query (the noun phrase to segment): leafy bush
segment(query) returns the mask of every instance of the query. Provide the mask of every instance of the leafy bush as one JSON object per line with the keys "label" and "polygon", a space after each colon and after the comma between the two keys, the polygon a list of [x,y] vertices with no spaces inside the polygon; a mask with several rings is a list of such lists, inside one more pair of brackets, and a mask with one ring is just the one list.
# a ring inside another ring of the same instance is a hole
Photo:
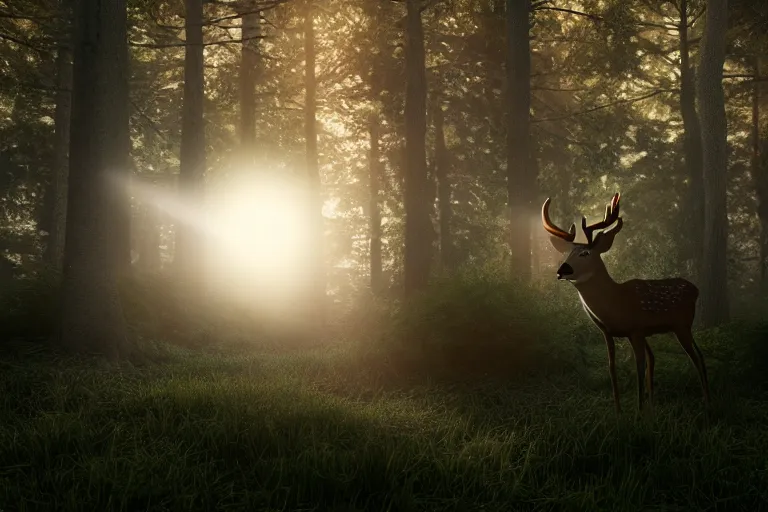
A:
{"label": "leafy bush", "polygon": [[501,271],[484,269],[466,271],[454,276],[438,279],[427,291],[408,301],[393,304],[389,313],[378,311],[379,319],[386,319],[388,326],[383,326],[377,338],[377,346],[400,370],[440,379],[459,379],[486,376],[510,378],[539,371],[574,367],[582,358],[580,343],[571,343],[574,334],[573,325],[581,326],[584,322],[560,301],[554,301],[544,293],[507,277]]}

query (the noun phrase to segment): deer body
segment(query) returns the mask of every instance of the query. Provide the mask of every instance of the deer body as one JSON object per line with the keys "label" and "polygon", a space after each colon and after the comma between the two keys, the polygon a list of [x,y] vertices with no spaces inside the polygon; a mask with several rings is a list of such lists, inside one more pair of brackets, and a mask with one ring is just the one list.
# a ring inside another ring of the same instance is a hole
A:
{"label": "deer body", "polygon": [[611,282],[601,283],[593,281],[575,285],[579,293],[582,303],[592,319],[611,335],[617,337],[629,337],[632,333],[647,336],[669,332],[692,325],[695,312],[695,302],[698,296],[698,288],[685,279],[679,278],[643,281],[636,279],[621,283],[614,282],[606,272],[606,279]]}
{"label": "deer body", "polygon": [[[615,337],[627,337],[631,343],[637,367],[638,389],[638,408],[643,409],[646,383],[649,397],[653,400],[653,377],[655,358],[646,337],[656,334],[674,332],[699,373],[705,400],[709,400],[708,384],[704,360],[691,332],[695,314],[695,307],[699,292],[694,284],[682,278],[651,280],[635,279],[622,283],[614,282],[599,255],[609,250],[615,236],[621,229],[623,224],[619,214],[619,193],[607,207],[604,220],[588,226],[582,218],[582,228],[587,237],[588,244],[575,244],[575,225],[567,232],[552,224],[548,215],[549,198],[543,205],[542,219],[545,229],[550,233],[553,246],[567,257],[557,272],[558,279],[568,280],[575,286],[586,313],[602,332],[608,348],[609,368],[616,408],[620,411],[620,401],[615,369]],[[592,234],[596,230],[613,226],[612,230],[599,232],[593,240]]]}

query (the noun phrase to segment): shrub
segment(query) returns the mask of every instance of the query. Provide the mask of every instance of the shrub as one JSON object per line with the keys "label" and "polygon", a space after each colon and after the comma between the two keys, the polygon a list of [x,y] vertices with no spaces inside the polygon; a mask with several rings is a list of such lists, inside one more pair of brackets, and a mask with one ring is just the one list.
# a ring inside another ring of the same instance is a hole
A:
{"label": "shrub", "polygon": [[377,345],[398,369],[430,378],[447,379],[476,378],[482,376],[512,378],[546,370],[572,368],[583,357],[578,343],[570,343],[566,333],[572,330],[573,311],[562,309],[563,303],[556,301],[532,287],[508,278],[500,271],[484,269],[465,271],[453,276],[439,279],[426,291],[410,300],[392,304],[388,319],[389,323],[377,336]]}
{"label": "shrub", "polygon": [[729,387],[733,385],[747,389],[768,389],[768,322],[763,321],[759,322],[736,322],[696,333],[697,340],[705,354],[705,358],[710,366],[716,365],[721,367],[719,373],[722,378],[726,379]]}

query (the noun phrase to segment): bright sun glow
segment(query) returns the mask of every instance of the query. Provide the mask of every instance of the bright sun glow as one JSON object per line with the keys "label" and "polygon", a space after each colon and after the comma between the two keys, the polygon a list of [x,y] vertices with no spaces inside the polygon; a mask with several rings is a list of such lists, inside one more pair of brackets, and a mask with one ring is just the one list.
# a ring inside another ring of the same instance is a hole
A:
{"label": "bright sun glow", "polygon": [[242,173],[214,188],[207,201],[209,231],[216,239],[211,256],[213,266],[225,272],[231,270],[262,283],[292,282],[306,255],[309,226],[308,198],[304,183],[289,176],[250,174]]}
{"label": "bright sun glow", "polygon": [[206,257],[206,277],[209,283],[228,295],[245,300],[252,304],[270,302],[289,301],[307,280],[308,243],[310,231],[309,197],[306,182],[293,176],[287,171],[266,171],[246,169],[206,184],[205,205],[194,207],[184,203],[173,190],[162,190],[147,184],[135,182],[130,185],[132,196],[140,202],[154,204],[174,219],[176,224],[191,226],[201,235],[201,249]]}

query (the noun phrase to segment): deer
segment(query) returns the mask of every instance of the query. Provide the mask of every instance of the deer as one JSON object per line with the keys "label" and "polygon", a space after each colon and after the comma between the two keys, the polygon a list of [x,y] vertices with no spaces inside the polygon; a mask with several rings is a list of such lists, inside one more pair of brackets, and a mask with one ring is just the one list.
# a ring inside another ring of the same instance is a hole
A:
{"label": "deer", "polygon": [[550,234],[550,243],[566,258],[556,272],[557,279],[568,281],[576,288],[583,308],[591,320],[601,330],[607,346],[609,370],[616,412],[622,412],[615,368],[615,338],[629,338],[637,369],[638,412],[643,411],[646,382],[649,404],[653,405],[653,385],[655,357],[646,338],[656,334],[673,333],[697,370],[703,392],[705,405],[709,406],[710,398],[706,366],[703,356],[693,337],[692,330],[699,290],[692,282],[680,277],[661,279],[634,279],[620,283],[612,279],[600,255],[610,251],[616,236],[622,229],[623,221],[619,214],[620,193],[616,193],[606,208],[603,220],[588,225],[586,217],[582,216],[581,227],[588,243],[575,243],[576,225],[572,224],[568,231],[559,228],[549,218],[550,197],[546,199],[542,207],[542,221],[544,229]]}

